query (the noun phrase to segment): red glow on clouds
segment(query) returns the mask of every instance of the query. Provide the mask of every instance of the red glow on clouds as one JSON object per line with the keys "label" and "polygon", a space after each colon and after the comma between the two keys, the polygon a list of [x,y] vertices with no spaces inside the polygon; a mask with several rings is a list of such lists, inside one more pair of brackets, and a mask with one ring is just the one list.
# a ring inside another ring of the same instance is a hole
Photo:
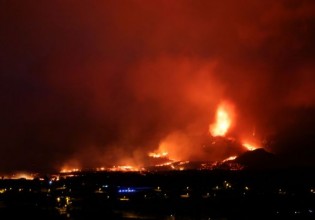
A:
{"label": "red glow on clouds", "polygon": [[[303,156],[295,160],[314,162],[310,155],[315,153],[313,134],[315,117],[314,60],[315,1],[310,0],[270,1],[253,0],[235,1],[230,0],[214,1],[185,0],[178,1],[106,0],[78,4],[74,1],[2,1],[0,9],[1,43],[0,58],[0,104],[6,107],[0,109],[1,124],[0,131],[2,143],[1,149],[0,171],[13,170],[36,170],[49,171],[63,167],[67,170],[88,167],[109,167],[114,164],[141,167],[150,152],[161,153],[168,152],[167,157],[176,160],[204,159],[221,160],[240,151],[262,146],[259,141],[252,143],[251,136],[247,134],[254,124],[259,130],[260,137],[278,137],[286,142],[270,147],[278,152],[289,152],[296,159],[295,152],[304,152]],[[203,144],[207,138],[236,138],[240,146],[229,147],[224,141],[219,144]],[[71,164],[72,159],[80,163]]]}

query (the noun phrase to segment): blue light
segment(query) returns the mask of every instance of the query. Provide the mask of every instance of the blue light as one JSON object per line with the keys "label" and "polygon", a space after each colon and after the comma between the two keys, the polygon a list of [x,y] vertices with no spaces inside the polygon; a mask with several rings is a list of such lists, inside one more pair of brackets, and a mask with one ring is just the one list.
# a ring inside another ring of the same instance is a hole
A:
{"label": "blue light", "polygon": [[132,193],[136,192],[136,190],[132,188],[122,188],[124,189],[120,189],[119,188],[118,193]]}

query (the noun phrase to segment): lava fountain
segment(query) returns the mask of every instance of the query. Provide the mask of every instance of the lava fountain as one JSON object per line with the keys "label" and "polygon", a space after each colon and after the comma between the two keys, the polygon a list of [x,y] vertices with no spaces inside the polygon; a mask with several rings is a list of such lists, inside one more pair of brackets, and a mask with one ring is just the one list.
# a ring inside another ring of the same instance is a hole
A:
{"label": "lava fountain", "polygon": [[232,124],[234,117],[234,106],[231,104],[227,102],[222,102],[218,107],[216,114],[215,122],[209,126],[209,131],[211,135],[215,137],[218,136],[225,136]]}

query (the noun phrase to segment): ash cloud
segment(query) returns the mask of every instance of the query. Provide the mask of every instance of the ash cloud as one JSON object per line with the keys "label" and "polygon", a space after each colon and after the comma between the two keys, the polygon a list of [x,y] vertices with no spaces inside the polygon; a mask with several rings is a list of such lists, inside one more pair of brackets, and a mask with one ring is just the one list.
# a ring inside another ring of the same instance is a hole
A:
{"label": "ash cloud", "polygon": [[[127,1],[112,1],[55,1],[51,2],[43,1],[26,2],[2,1],[0,5],[0,101],[1,105],[0,114],[1,159],[0,164],[2,171],[21,170],[33,170],[44,171],[58,169],[70,160],[83,167],[89,167],[123,162],[142,163],[147,152],[157,149],[160,143],[175,135],[183,137],[180,142],[185,148],[185,158],[192,139],[205,134],[214,116],[217,104],[226,98],[236,105],[237,123],[231,132],[237,136],[250,133],[254,126],[261,138],[272,138],[273,144],[268,145],[270,151],[291,155],[300,152],[300,158],[295,159],[297,163],[307,160],[311,163],[312,159],[306,156],[313,153],[315,122],[313,115],[315,107],[314,67],[315,47],[315,4],[312,0],[296,1],[209,1]],[[221,149],[212,149],[207,157],[214,159]]]}

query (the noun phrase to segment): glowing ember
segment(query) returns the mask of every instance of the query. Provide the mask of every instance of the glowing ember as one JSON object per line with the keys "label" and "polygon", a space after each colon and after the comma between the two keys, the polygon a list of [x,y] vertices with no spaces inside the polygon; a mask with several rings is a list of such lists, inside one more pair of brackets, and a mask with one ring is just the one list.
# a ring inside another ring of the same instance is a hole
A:
{"label": "glowing ember", "polygon": [[242,144],[248,151],[252,151],[258,149],[259,147],[253,145],[248,143],[244,143]]}
{"label": "glowing ember", "polygon": [[79,172],[80,170],[81,169],[75,168],[72,169],[64,168],[59,172],[62,173],[68,173]]}
{"label": "glowing ember", "polygon": [[231,161],[236,159],[238,157],[236,156],[231,156],[227,158],[222,161],[223,162]]}
{"label": "glowing ember", "polygon": [[171,162],[167,162],[160,164],[154,165],[157,167],[170,166],[174,163],[172,160]]}
{"label": "glowing ember", "polygon": [[114,166],[108,170],[113,171],[117,171],[126,172],[139,171],[139,169],[135,167],[128,165],[124,165],[126,166]]}
{"label": "glowing ember", "polygon": [[168,156],[168,152],[165,152],[159,153],[152,152],[148,154],[149,157],[156,158],[164,158]]}
{"label": "glowing ember", "polygon": [[209,130],[212,136],[223,136],[226,134],[232,123],[233,109],[233,107],[229,104],[225,102],[220,104],[217,110],[215,123],[210,125]]}

